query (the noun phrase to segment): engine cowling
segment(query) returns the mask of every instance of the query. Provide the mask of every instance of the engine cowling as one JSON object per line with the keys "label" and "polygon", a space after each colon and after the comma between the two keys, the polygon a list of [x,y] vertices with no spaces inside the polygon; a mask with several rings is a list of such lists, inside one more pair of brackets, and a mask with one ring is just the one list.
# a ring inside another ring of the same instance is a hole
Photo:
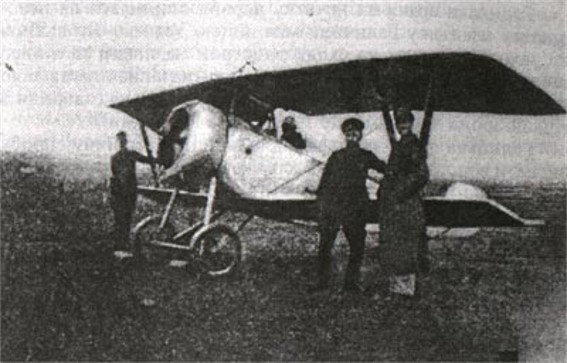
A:
{"label": "engine cowling", "polygon": [[159,133],[162,137],[157,155],[161,155],[162,163],[167,167],[161,179],[166,181],[176,176],[181,176],[185,179],[189,179],[193,182],[198,182],[213,175],[221,164],[227,143],[227,137],[229,124],[223,112],[216,108],[200,101],[189,101],[174,108],[167,119],[164,125],[160,128]]}

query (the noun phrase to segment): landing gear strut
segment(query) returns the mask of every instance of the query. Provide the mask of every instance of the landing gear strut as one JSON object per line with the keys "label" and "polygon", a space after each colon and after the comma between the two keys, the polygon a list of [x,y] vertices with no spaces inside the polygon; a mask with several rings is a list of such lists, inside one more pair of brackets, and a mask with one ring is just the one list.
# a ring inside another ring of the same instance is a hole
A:
{"label": "landing gear strut", "polygon": [[134,229],[134,241],[133,250],[135,258],[146,261],[153,261],[164,257],[164,254],[155,250],[162,250],[169,258],[173,255],[190,256],[199,262],[198,266],[203,273],[212,276],[222,276],[235,272],[239,266],[242,256],[242,246],[237,233],[252,217],[247,218],[236,231],[226,224],[215,223],[224,212],[220,211],[214,212],[214,205],[217,189],[217,179],[213,177],[210,182],[204,216],[203,220],[196,223],[176,234],[174,228],[169,220],[175,203],[179,194],[177,189],[173,191],[163,215],[153,215],[142,220]]}

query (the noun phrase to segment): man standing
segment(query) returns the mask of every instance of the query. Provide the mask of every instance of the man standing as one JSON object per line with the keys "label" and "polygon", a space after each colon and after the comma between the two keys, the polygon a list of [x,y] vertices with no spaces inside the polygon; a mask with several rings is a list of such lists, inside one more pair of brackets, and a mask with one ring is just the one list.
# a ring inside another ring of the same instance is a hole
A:
{"label": "man standing", "polygon": [[119,131],[116,136],[119,147],[119,151],[112,155],[111,160],[110,201],[111,207],[114,213],[114,227],[115,249],[120,250],[129,250],[129,237],[132,215],[135,209],[137,180],[136,175],[136,162],[150,163],[151,159],[137,152],[127,148],[127,134],[123,131]]}
{"label": "man standing", "polygon": [[379,190],[379,197],[381,265],[389,280],[389,293],[411,297],[415,295],[419,275],[428,270],[426,229],[424,212],[420,193],[429,180],[429,170],[426,161],[427,157],[426,146],[432,115],[431,109],[426,109],[425,118],[422,126],[421,139],[412,132],[414,117],[410,110],[405,108],[399,108],[394,112],[395,123],[400,139],[396,139],[393,122],[387,110],[382,111],[392,148],[389,157],[385,175]]}
{"label": "man standing", "polygon": [[369,169],[373,169],[379,172],[384,172],[386,164],[375,156],[372,152],[361,148],[359,144],[361,140],[364,124],[361,120],[354,118],[349,118],[342,123],[341,127],[346,143],[346,147],[332,153],[325,167],[317,193],[320,211],[319,231],[320,235],[319,256],[319,281],[314,290],[320,290],[328,288],[330,283],[332,249],[336,236],[341,226],[349,243],[350,251],[349,260],[344,282],[344,290],[349,291],[363,291],[359,284],[360,270],[363,258],[366,233],[366,213],[369,202],[366,181]]}

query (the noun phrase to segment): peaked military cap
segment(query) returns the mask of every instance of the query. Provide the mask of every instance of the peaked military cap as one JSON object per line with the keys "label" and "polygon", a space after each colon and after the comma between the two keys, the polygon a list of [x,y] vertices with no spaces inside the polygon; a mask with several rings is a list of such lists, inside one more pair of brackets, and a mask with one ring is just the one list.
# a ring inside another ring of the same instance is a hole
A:
{"label": "peaked military cap", "polygon": [[365,125],[360,119],[354,118],[347,118],[341,125],[341,129],[343,133],[352,128],[362,131],[364,129]]}
{"label": "peaked military cap", "polygon": [[414,116],[412,112],[407,108],[404,107],[400,107],[395,110],[394,115],[396,122],[414,122]]}

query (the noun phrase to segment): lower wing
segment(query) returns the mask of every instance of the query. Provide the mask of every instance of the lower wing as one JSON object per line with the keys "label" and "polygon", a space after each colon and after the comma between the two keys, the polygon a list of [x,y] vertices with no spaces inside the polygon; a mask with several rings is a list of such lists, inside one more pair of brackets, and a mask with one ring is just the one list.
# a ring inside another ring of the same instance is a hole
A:
{"label": "lower wing", "polygon": [[[461,228],[480,227],[523,227],[544,225],[544,221],[525,219],[492,199],[459,199],[443,197],[428,197],[423,200],[427,226],[435,227]],[[227,209],[276,220],[292,222],[297,220],[312,221],[317,220],[317,207],[315,198],[273,199],[245,199],[232,195],[219,195],[215,205],[220,209]],[[170,189],[140,186],[138,190],[139,194],[161,203],[167,203],[174,191]],[[206,193],[196,193],[180,190],[177,197],[187,206],[205,206],[207,198]],[[369,223],[379,223],[378,209],[376,200],[368,203]]]}
{"label": "lower wing", "polygon": [[490,199],[455,199],[443,197],[429,197],[424,199],[424,206],[427,225],[434,227],[464,228],[473,227],[522,227],[543,225],[544,221],[524,219],[514,212],[495,201]]}

